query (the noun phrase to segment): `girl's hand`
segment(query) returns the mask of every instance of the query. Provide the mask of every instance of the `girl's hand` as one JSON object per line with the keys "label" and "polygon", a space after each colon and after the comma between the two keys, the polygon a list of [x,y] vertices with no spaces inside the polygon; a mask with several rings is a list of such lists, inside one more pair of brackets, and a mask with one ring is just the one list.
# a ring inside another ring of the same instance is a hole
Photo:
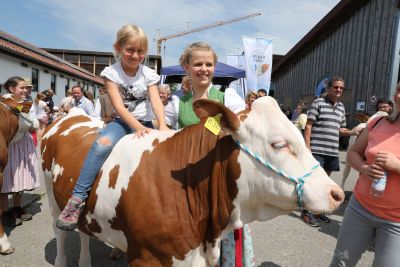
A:
{"label": "girl's hand", "polygon": [[161,125],[159,128],[160,131],[166,130],[170,130],[170,128],[166,125]]}
{"label": "girl's hand", "polygon": [[135,136],[139,138],[140,138],[151,132],[152,129],[145,127],[139,129],[135,132]]}
{"label": "girl's hand", "polygon": [[381,167],[386,170],[393,171],[399,173],[400,173],[400,159],[392,153],[385,151],[381,151],[377,153],[375,160],[375,164],[379,165]]}

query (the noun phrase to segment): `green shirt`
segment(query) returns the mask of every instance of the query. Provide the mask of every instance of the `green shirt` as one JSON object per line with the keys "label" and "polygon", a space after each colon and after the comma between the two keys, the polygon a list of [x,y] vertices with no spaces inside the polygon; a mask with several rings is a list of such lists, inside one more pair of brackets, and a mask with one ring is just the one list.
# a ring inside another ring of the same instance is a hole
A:
{"label": "green shirt", "polygon": [[[192,92],[189,92],[188,94],[180,98],[179,103],[179,111],[178,118],[179,128],[182,128],[190,125],[199,123],[201,121],[200,120],[196,115],[193,110],[192,103],[193,96]],[[220,102],[220,103],[224,103],[224,93],[218,90],[213,87],[211,87],[208,93],[208,99],[214,100]]]}

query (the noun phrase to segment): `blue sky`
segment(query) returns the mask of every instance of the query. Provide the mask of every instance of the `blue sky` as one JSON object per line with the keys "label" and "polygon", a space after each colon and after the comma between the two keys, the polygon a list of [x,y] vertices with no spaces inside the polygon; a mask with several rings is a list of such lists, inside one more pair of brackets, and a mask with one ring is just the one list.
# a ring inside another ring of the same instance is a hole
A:
{"label": "blue sky", "polygon": [[274,54],[285,54],[324,16],[337,4],[339,0],[251,0],[244,1],[210,0],[195,1],[181,0],[158,1],[152,0],[70,0],[66,1],[56,0],[4,0],[1,4],[0,29],[36,46],[43,47],[98,51],[111,51],[115,38],[115,34],[122,25],[132,23],[141,26],[147,34],[149,39],[149,54],[155,54],[156,48],[157,29],[162,36],[187,30],[189,21],[192,28],[198,27],[219,21],[247,15],[258,11],[263,15],[203,31],[167,40],[162,53],[163,65],[177,65],[180,54],[188,43],[198,41],[204,41],[210,44],[216,51],[221,61],[225,62],[226,54],[235,54],[242,51],[242,43],[241,36],[260,34],[274,38]]}

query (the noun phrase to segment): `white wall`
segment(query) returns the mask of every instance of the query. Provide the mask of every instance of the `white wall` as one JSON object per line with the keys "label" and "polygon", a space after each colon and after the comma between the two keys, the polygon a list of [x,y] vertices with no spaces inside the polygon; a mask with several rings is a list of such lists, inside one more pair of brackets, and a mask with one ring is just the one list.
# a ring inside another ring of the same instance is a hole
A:
{"label": "white wall", "polygon": [[[70,82],[69,88],[79,83],[83,84],[83,80],[76,77],[72,76],[56,71],[44,67],[15,57],[4,54],[0,51],[0,81],[1,87],[0,94],[6,93],[3,85],[9,77],[15,76],[19,76],[23,78],[32,78],[32,68],[39,69],[39,83],[38,87],[39,91],[43,91],[50,88],[51,80],[51,74],[56,74],[56,93],[53,99],[54,103],[58,106],[61,101],[65,96],[65,87],[69,78]],[[93,92],[95,91],[96,85],[94,86],[89,85],[89,89]],[[29,66],[27,67],[21,66],[21,61]],[[36,91],[32,93],[32,97],[36,97]]]}

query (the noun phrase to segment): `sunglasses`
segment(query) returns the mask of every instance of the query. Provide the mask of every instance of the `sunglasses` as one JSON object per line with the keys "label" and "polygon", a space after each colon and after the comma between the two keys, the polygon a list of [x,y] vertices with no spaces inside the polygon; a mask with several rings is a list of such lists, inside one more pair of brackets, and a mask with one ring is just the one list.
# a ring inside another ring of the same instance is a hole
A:
{"label": "sunglasses", "polygon": [[333,86],[334,89],[339,89],[339,88],[344,90],[345,88],[341,86]]}

